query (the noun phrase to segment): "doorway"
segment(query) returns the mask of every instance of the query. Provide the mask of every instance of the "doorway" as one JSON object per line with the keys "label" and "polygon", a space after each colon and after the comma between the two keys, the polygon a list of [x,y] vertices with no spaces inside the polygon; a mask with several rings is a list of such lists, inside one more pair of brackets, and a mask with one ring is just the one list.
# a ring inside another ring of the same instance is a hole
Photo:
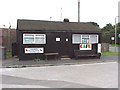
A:
{"label": "doorway", "polygon": [[57,40],[59,40],[55,42],[57,42],[57,48],[59,53],[61,57],[66,57],[64,58],[69,57],[67,58],[71,57],[72,51],[72,45],[71,34],[70,34],[66,32],[61,33],[61,31],[56,39]]}

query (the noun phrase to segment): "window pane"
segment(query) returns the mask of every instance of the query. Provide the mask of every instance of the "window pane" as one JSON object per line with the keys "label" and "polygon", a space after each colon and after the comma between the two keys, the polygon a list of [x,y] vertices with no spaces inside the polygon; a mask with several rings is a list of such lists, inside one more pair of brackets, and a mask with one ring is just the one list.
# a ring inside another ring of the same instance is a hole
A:
{"label": "window pane", "polygon": [[89,43],[90,42],[89,37],[89,35],[84,35],[86,34],[82,35],[82,43]]}
{"label": "window pane", "polygon": [[80,44],[81,42],[81,35],[79,34],[73,34],[72,37],[72,43],[75,44]]}
{"label": "window pane", "polygon": [[98,43],[98,35],[90,35],[90,43]]}
{"label": "window pane", "polygon": [[30,44],[34,43],[34,35],[32,34],[23,34],[23,44]]}
{"label": "window pane", "polygon": [[46,44],[46,41],[45,34],[36,34],[35,37],[35,44]]}

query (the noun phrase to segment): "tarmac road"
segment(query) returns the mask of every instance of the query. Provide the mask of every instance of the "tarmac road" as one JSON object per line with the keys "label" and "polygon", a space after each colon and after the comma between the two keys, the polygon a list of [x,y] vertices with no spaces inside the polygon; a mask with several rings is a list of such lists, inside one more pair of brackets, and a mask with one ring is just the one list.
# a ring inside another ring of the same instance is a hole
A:
{"label": "tarmac road", "polygon": [[83,64],[69,65],[51,66],[36,67],[18,68],[2,68],[2,87],[5,88],[118,88],[118,62],[105,62],[101,63],[97,63]]}

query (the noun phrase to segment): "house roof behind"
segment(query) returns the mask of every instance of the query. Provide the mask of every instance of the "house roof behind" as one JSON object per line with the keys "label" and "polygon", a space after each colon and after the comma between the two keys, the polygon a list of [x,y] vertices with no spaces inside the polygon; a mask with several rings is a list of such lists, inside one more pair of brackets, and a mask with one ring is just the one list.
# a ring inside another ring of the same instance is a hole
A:
{"label": "house roof behind", "polygon": [[84,32],[87,33],[100,33],[100,31],[101,31],[99,27],[95,26],[90,23],[85,23],[81,22],[77,23],[79,22],[63,22],[49,21],[34,20],[30,20],[18,19],[17,22],[17,29],[20,30],[46,30],[61,31],[74,31],[72,32],[76,31],[84,33]]}

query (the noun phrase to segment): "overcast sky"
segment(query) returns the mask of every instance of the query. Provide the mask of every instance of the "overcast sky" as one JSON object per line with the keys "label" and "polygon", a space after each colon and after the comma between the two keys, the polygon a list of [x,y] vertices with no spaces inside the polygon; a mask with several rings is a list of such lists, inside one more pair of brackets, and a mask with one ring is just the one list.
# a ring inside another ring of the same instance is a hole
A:
{"label": "overcast sky", "polygon": [[[9,22],[13,27],[15,27],[16,29],[17,19],[26,19],[43,20],[50,20],[50,16],[51,18],[52,16],[51,21],[60,21],[64,19],[65,18],[69,18],[69,21],[72,22],[77,22],[78,20],[78,0],[0,0],[0,26],[7,25],[5,26],[9,26]],[[120,1],[120,0],[80,0],[80,21],[83,22],[97,22],[100,26],[101,27],[105,26],[106,24],[111,23],[114,25],[115,21],[115,17],[118,16],[118,1]]]}

